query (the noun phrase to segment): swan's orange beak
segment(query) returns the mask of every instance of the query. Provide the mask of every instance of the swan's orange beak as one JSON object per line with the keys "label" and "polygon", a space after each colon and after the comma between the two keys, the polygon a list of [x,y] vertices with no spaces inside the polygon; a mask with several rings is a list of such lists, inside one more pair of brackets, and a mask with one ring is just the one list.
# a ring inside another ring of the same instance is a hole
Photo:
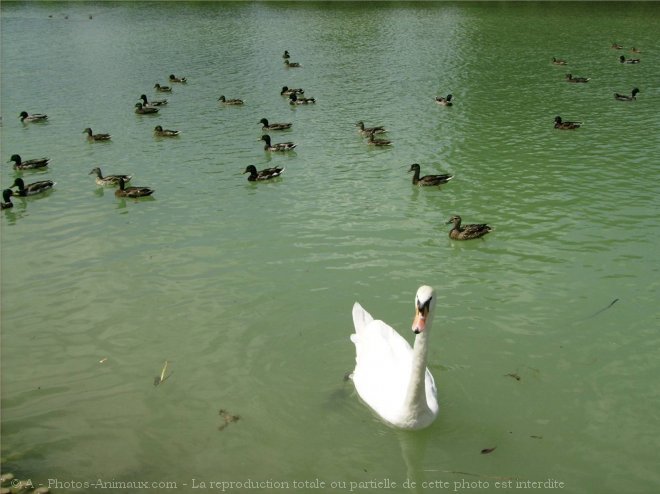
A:
{"label": "swan's orange beak", "polygon": [[412,329],[415,334],[420,334],[425,330],[426,326],[426,318],[428,314],[429,308],[428,304],[424,304],[421,308],[416,306],[415,315],[412,326]]}

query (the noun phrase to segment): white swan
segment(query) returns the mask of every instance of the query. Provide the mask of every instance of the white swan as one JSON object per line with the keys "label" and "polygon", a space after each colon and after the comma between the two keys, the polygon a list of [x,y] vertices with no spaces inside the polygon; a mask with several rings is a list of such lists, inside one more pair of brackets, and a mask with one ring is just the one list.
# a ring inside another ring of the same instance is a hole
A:
{"label": "white swan", "polygon": [[355,331],[350,337],[356,348],[356,367],[351,377],[358,393],[364,402],[376,412],[384,421],[393,426],[405,429],[420,429],[432,424],[438,413],[437,391],[433,377],[427,367],[428,340],[432,322],[435,304],[434,290],[428,286],[423,286],[418,289],[415,299],[415,317],[411,328],[416,335],[413,349],[399,333],[382,321],[376,320],[356,302],[352,312]]}

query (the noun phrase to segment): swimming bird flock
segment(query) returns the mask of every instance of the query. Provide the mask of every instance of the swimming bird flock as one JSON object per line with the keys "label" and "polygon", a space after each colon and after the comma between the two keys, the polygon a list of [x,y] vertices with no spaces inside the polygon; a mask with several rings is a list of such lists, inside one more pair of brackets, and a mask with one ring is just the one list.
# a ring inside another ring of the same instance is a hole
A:
{"label": "swimming bird flock", "polygon": [[[126,186],[133,177],[128,174],[117,174],[103,175],[100,167],[95,167],[88,173],[95,176],[95,183],[100,186],[118,187],[115,194],[119,197],[139,198],[152,196],[154,188]],[[296,150],[297,144],[291,141],[273,141],[269,132],[290,131],[294,124],[290,122],[272,122],[263,117],[259,121],[263,135],[258,139],[264,143],[263,148],[266,153],[288,153]],[[49,179],[26,184],[21,177],[17,177],[10,189],[3,190],[2,209],[8,209],[13,206],[12,197],[22,197],[44,193],[53,189],[55,183]],[[453,215],[446,224],[453,224],[448,236],[454,240],[468,240],[482,237],[493,230],[488,224],[462,224],[460,215]],[[389,131],[382,125],[367,126],[361,119],[355,125],[368,146],[374,148],[387,148],[393,145],[393,140],[381,136]],[[412,184],[419,187],[440,188],[455,177],[447,173],[421,175],[420,163],[412,163],[408,171],[413,174]],[[156,115],[168,103],[167,99],[150,99],[143,92],[134,105],[134,112],[138,115]],[[248,165],[243,173],[248,175],[248,182],[261,182],[280,178],[285,167],[271,167],[258,170],[255,165]],[[12,154],[10,161],[17,172],[49,169],[50,158],[34,158],[23,160],[19,154]],[[279,93],[293,106],[312,105],[317,102],[315,97],[306,96],[304,88],[283,86]],[[49,122],[47,114],[22,111],[18,116],[24,125]],[[583,125],[581,121],[568,121],[557,115],[554,119],[554,128],[560,130],[577,130]],[[90,126],[83,130],[90,142],[109,142],[113,137],[108,133],[94,133]],[[158,124],[154,129],[154,136],[160,138],[177,137],[182,133],[178,130],[168,129]],[[636,101],[640,89],[634,86],[630,94],[614,92],[614,100],[630,102]],[[222,95],[217,100],[222,106],[246,107],[245,100],[238,98],[228,98]],[[454,105],[453,94],[434,96],[434,103],[448,108]],[[592,78],[565,73],[565,81],[576,84],[587,84]],[[286,49],[282,56],[285,68],[303,68],[302,63],[290,61],[291,53]],[[188,85],[188,78],[169,74],[167,81],[171,84]],[[173,93],[173,88],[156,82],[152,89],[158,93]],[[627,58],[622,55],[617,58],[621,64],[640,64],[641,58]],[[551,64],[564,67],[570,64],[566,59],[552,57]],[[612,49],[622,50],[622,45],[613,42]],[[638,54],[642,51],[632,47],[631,52]]]}

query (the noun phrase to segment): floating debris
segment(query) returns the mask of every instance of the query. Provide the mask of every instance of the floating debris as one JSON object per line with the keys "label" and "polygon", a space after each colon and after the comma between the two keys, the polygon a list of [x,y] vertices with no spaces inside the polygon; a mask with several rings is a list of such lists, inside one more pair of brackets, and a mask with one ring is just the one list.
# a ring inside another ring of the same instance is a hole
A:
{"label": "floating debris", "polygon": [[536,439],[542,439],[543,437],[544,436],[536,435],[531,435],[528,437]]}
{"label": "floating debris", "polygon": [[231,423],[238,421],[241,418],[237,415],[234,415],[224,409],[220,409],[218,414],[222,417],[223,421],[223,422],[218,428],[219,432],[223,430]]}
{"label": "floating debris", "polygon": [[497,447],[495,446],[496,447],[489,448],[485,448],[481,450],[481,454],[488,454],[494,451]]}
{"label": "floating debris", "polygon": [[104,363],[109,359],[107,357],[103,357],[103,358],[99,360],[99,363],[103,364]]}
{"label": "floating debris", "polygon": [[163,382],[168,378],[170,377],[172,373],[171,373],[166,376],[165,375],[167,369],[168,363],[168,361],[166,360],[160,375],[155,377],[154,380],[154,386],[157,386]]}
{"label": "floating debris", "polygon": [[504,375],[507,377],[511,377],[519,381],[521,380],[521,376],[516,372],[512,372]]}

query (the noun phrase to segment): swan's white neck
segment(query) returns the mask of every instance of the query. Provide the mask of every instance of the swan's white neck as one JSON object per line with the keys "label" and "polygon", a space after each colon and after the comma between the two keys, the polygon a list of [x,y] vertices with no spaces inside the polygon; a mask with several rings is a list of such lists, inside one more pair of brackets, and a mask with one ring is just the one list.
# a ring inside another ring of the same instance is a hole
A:
{"label": "swan's white neck", "polygon": [[432,414],[427,403],[425,382],[428,348],[427,349],[428,333],[428,325],[426,330],[416,336],[413,348],[413,355],[412,366],[408,391],[404,405],[404,411],[412,421],[419,422],[420,418],[427,414]]}

